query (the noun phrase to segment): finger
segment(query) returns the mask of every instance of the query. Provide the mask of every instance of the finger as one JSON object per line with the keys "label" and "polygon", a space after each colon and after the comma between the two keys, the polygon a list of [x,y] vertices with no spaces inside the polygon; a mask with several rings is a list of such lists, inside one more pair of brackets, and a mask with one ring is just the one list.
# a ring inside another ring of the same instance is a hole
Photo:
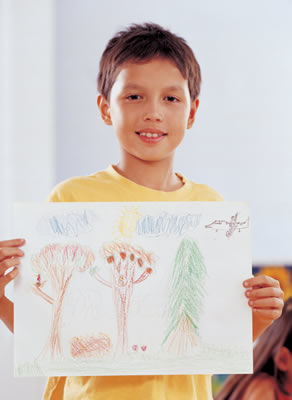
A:
{"label": "finger", "polygon": [[263,309],[282,309],[283,305],[283,300],[278,299],[278,298],[273,297],[271,298],[259,299],[253,300],[249,300],[249,305],[254,308]]}
{"label": "finger", "polygon": [[19,271],[19,270],[16,266],[12,271],[0,278],[0,284],[3,288],[4,287],[18,275]]}
{"label": "finger", "polygon": [[258,275],[258,276],[251,278],[243,282],[243,286],[247,288],[259,286],[257,287],[280,287],[279,281],[269,276],[265,275]]}
{"label": "finger", "polygon": [[281,310],[277,309],[263,310],[264,309],[253,308],[253,313],[255,313],[260,318],[264,320],[274,320],[278,319],[281,315],[282,314]]}
{"label": "finger", "polygon": [[281,288],[269,287],[265,287],[267,288],[251,289],[246,290],[245,294],[246,296],[247,297],[251,299],[272,297],[276,297],[282,299],[284,298],[284,293],[282,289]]}
{"label": "finger", "polygon": [[12,257],[20,257],[24,256],[24,252],[20,249],[16,247],[0,247],[0,262],[1,262],[7,258]]}
{"label": "finger", "polygon": [[0,263],[0,277],[4,274],[6,270],[12,267],[16,266],[20,264],[20,259],[16,257],[12,257],[14,258],[8,258],[1,262]]}
{"label": "finger", "polygon": [[0,241],[0,248],[3,247],[19,247],[24,245],[25,243],[25,239],[10,239],[12,240]]}

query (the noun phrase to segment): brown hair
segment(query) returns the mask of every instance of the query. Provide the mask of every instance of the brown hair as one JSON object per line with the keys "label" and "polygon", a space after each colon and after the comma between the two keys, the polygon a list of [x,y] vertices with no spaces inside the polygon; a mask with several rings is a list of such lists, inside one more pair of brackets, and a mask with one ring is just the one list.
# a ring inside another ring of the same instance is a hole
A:
{"label": "brown hair", "polygon": [[251,382],[254,377],[261,373],[265,373],[275,378],[280,389],[283,391],[283,384],[286,377],[284,372],[278,370],[274,362],[274,357],[282,347],[287,347],[292,353],[292,296],[286,300],[281,317],[275,321],[273,323],[260,337],[254,349],[254,373],[247,375],[232,375],[227,379],[219,393],[215,396],[215,400],[236,400],[241,399],[247,387]]}
{"label": "brown hair", "polygon": [[184,78],[188,80],[190,96],[192,101],[196,99],[200,92],[201,76],[200,67],[195,57],[193,52],[184,39],[170,32],[159,25],[152,23],[146,23],[142,24],[133,24],[124,30],[119,31],[108,43],[102,55],[99,67],[100,67],[97,80],[98,90],[109,102],[112,87],[119,72],[119,67],[126,62],[146,62],[154,58],[165,58],[174,62]]}

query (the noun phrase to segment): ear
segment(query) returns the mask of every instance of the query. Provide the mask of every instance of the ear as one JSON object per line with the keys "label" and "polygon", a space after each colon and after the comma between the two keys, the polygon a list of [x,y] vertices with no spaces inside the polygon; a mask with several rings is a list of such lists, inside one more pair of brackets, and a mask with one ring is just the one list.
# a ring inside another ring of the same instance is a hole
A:
{"label": "ear", "polygon": [[274,357],[274,361],[278,369],[285,372],[286,371],[287,371],[291,362],[292,356],[289,350],[285,347],[281,347],[281,348]]}
{"label": "ear", "polygon": [[100,111],[101,118],[102,118],[104,122],[108,125],[112,125],[112,122],[110,114],[110,108],[108,103],[104,96],[100,94],[97,98],[97,104]]}
{"label": "ear", "polygon": [[187,129],[190,129],[193,125],[195,120],[195,116],[199,105],[199,99],[197,98],[191,103],[191,107],[189,116],[187,124]]}

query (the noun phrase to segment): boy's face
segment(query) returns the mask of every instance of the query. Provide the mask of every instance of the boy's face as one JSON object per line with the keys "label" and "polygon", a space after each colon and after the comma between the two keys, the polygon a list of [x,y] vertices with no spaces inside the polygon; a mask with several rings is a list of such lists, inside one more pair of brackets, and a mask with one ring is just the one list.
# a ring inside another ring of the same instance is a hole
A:
{"label": "boy's face", "polygon": [[172,160],[175,150],[182,140],[185,134],[185,130],[190,128],[193,124],[196,111],[199,103],[198,99],[191,103],[187,80],[184,79],[176,65],[169,60],[160,58],[156,58],[144,63],[129,62],[122,65],[112,88],[109,104],[103,97],[99,95],[98,102],[102,117],[107,125],[112,125],[119,141],[124,158],[137,158],[146,162],[158,161],[167,159]]}

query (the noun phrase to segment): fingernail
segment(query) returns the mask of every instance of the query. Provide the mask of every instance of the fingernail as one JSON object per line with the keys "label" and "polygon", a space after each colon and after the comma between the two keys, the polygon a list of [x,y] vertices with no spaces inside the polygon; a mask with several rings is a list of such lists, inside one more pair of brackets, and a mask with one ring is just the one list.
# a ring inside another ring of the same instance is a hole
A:
{"label": "fingernail", "polygon": [[250,286],[249,285],[248,281],[244,281],[243,285],[246,287]]}
{"label": "fingernail", "polygon": [[17,273],[18,275],[18,270],[16,269],[11,272],[11,277],[14,277],[12,278],[16,277]]}
{"label": "fingernail", "polygon": [[251,291],[249,290],[245,292],[247,297],[249,297],[251,293]]}

